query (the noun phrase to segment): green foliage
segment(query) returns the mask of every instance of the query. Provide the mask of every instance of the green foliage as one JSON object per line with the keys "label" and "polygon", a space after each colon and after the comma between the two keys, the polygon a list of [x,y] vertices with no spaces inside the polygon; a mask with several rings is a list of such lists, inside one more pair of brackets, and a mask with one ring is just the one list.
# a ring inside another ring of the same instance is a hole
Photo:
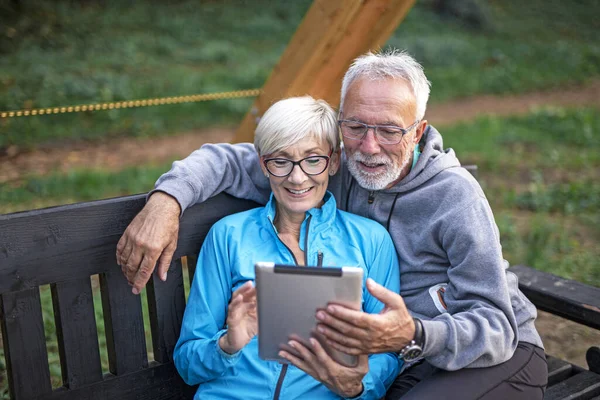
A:
{"label": "green foliage", "polygon": [[[261,87],[282,53],[312,0],[288,2],[263,0],[248,2],[120,2],[115,0],[99,2],[47,1],[35,2],[22,0],[21,12],[6,8],[0,15],[0,25],[7,27],[0,34],[0,111],[184,95]],[[477,0],[456,2],[436,1],[418,2],[386,44],[406,49],[422,63],[432,84],[432,102],[483,93],[510,93],[583,82],[600,75],[600,46],[595,38],[600,26],[596,15],[600,9],[597,4],[534,0],[525,6],[519,1],[488,2]],[[250,106],[252,98],[189,104],[0,120],[0,149],[13,145],[29,148],[58,140],[95,140],[106,137],[162,135],[216,125],[237,123]]]}
{"label": "green foliage", "polygon": [[0,190],[0,205],[32,203],[43,201],[45,206],[60,204],[67,199],[74,201],[86,201],[109,197],[146,192],[152,189],[155,181],[162,173],[169,169],[170,164],[159,166],[132,167],[118,172],[97,170],[73,170],[65,174],[53,173],[43,177],[33,176],[26,180],[16,187]]}
{"label": "green foliage", "polygon": [[5,357],[3,346],[0,340],[0,400],[9,400],[9,393],[8,384],[6,372]]}
{"label": "green foliage", "polygon": [[540,174],[534,174],[534,180],[527,191],[518,195],[515,200],[515,204],[520,208],[533,211],[552,212],[559,212],[567,214],[577,214],[585,212],[600,212],[600,184],[595,181],[578,181],[561,184],[545,184]]}

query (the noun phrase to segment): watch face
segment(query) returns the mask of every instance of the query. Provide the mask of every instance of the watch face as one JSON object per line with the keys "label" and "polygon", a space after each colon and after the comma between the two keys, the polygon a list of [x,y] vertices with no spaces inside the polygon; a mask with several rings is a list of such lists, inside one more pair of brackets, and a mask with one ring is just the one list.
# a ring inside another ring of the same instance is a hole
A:
{"label": "watch face", "polygon": [[416,345],[410,345],[406,347],[405,347],[401,354],[403,359],[406,361],[412,361],[418,358],[422,354],[422,350],[420,346]]}

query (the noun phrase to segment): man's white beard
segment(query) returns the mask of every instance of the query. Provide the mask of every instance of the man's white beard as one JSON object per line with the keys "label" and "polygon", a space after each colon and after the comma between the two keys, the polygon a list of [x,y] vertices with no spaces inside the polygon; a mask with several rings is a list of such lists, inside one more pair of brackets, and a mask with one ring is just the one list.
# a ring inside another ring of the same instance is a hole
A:
{"label": "man's white beard", "polygon": [[[386,188],[392,183],[397,180],[403,170],[408,164],[410,160],[410,152],[407,152],[401,165],[394,164],[391,159],[385,156],[368,156],[357,150],[352,156],[348,158],[348,169],[354,178],[356,179],[360,186],[368,190],[381,190]],[[360,162],[370,165],[379,164],[384,164],[386,169],[382,172],[372,173],[363,170],[359,165]]]}

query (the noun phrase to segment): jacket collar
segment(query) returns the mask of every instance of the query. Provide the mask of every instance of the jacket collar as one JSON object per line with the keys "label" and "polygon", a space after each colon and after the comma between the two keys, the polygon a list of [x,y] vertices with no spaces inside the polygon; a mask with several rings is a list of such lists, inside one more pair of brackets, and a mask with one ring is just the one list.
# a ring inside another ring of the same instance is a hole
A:
{"label": "jacket collar", "polygon": [[[311,233],[321,231],[329,226],[334,220],[337,209],[337,205],[334,197],[331,192],[327,191],[324,197],[324,204],[319,208],[313,208],[307,211],[301,228],[301,232],[304,233],[306,228],[306,223],[309,217],[311,218],[310,227]],[[269,201],[264,208],[262,215],[263,221],[268,222],[275,227],[273,222],[275,219],[277,201],[272,192]]]}

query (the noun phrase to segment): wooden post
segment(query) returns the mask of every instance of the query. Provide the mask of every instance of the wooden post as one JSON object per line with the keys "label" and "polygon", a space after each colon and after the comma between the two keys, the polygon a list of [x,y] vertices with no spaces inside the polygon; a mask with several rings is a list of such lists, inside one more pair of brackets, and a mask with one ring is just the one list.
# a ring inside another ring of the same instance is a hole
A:
{"label": "wooden post", "polygon": [[236,132],[235,142],[252,142],[257,120],[271,104],[282,98],[309,94],[316,98],[326,99],[333,107],[338,105],[342,78],[354,58],[370,50],[377,50],[386,41],[406,15],[414,3],[414,0],[314,0],[314,1],[264,86],[262,92],[257,98]]}

